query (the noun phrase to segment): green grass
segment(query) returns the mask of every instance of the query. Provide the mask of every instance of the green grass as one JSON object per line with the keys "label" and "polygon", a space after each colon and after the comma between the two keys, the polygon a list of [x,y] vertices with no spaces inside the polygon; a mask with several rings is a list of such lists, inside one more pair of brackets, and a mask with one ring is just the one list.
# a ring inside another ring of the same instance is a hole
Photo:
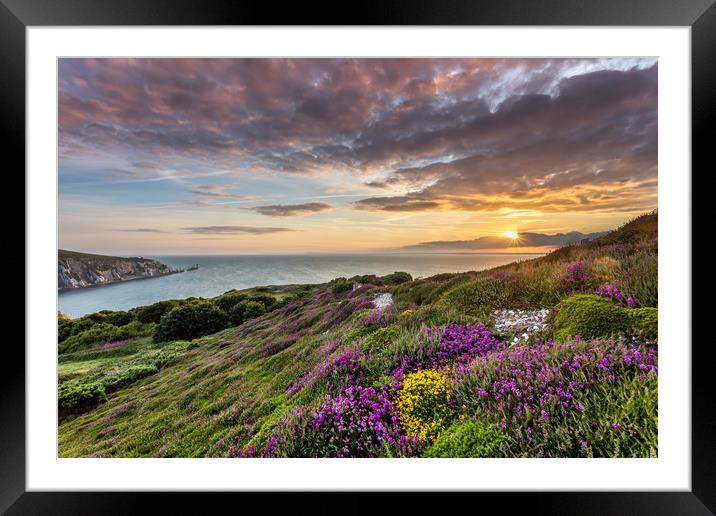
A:
{"label": "green grass", "polygon": [[[545,257],[511,264],[488,271],[443,275],[412,280],[401,274],[393,274],[387,283],[375,276],[355,277],[318,285],[271,286],[228,292],[211,300],[224,311],[255,296],[272,296],[277,305],[269,312],[194,341],[153,342],[150,336],[156,322],[146,322],[136,339],[111,349],[94,349],[99,342],[59,356],[58,378],[61,390],[73,387],[91,397],[97,384],[104,388],[106,400],[98,395],[91,404],[63,414],[59,426],[59,456],[65,457],[223,457],[231,446],[264,444],[272,428],[296,406],[317,404],[334,387],[321,379],[293,392],[291,387],[341,352],[342,346],[361,344],[365,353],[366,383],[386,383],[384,375],[403,355],[418,356],[439,343],[426,336],[425,328],[459,322],[489,321],[489,313],[496,308],[519,306],[553,308],[571,295],[558,289],[566,264],[583,259],[590,270],[599,271],[600,280],[621,274],[623,265],[642,272],[631,285],[655,305],[650,280],[651,262],[643,267],[639,259],[655,252],[656,215],[646,215],[595,241],[556,250]],[[570,443],[568,452],[575,456],[606,455],[617,449],[626,455],[647,456],[656,449],[656,378],[649,382],[619,385],[584,400],[585,417],[567,422],[556,420],[548,439],[556,447]],[[499,432],[458,422],[429,454],[458,453],[467,456],[501,454],[516,436],[500,437]],[[362,327],[360,321],[369,311],[355,312],[359,302],[382,292],[392,292],[398,313],[388,328]],[[596,414],[620,421],[647,422],[636,449],[620,434],[590,426]],[[656,326],[655,310],[647,310],[628,326],[649,335]],[[80,335],[97,324],[84,318],[63,324],[68,339],[75,324]],[[377,285],[355,294],[352,289],[354,283]],[[161,308],[146,312],[146,321],[154,321]],[[576,434],[585,437],[590,443],[586,448],[576,441]],[[177,306],[201,300],[176,300]],[[128,311],[134,318],[141,308]],[[475,442],[487,443],[479,450]]]}

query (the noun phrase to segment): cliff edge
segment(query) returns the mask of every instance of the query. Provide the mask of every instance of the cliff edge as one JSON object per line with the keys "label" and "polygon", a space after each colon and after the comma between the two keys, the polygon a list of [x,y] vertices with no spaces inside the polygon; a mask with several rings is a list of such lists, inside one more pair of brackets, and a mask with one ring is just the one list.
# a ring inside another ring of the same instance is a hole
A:
{"label": "cliff edge", "polygon": [[59,249],[58,254],[58,289],[63,290],[87,287],[137,279],[162,276],[183,271],[170,267],[156,260],[139,257],[122,257],[98,255]]}

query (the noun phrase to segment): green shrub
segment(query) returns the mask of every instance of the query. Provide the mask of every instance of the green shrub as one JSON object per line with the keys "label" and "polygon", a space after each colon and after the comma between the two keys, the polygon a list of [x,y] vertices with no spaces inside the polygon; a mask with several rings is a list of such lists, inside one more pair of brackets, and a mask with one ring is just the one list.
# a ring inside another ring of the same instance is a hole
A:
{"label": "green shrub", "polygon": [[67,382],[59,386],[58,391],[58,408],[61,414],[67,412],[81,410],[95,405],[106,400],[107,398],[103,384],[99,382],[95,382],[82,384],[78,383]]}
{"label": "green shrub", "polygon": [[130,313],[126,311],[110,311],[105,314],[104,322],[120,327],[128,324],[134,320],[134,316]]}
{"label": "green shrub", "polygon": [[232,307],[228,310],[227,315],[229,322],[233,325],[237,326],[241,324],[245,319],[244,315],[245,309],[245,305],[241,302]]}
{"label": "green shrub", "polygon": [[422,307],[415,311],[410,320],[410,324],[414,326],[419,326],[423,325],[431,327],[438,326],[442,326],[451,323],[451,317],[446,307],[441,308],[430,306],[425,307]]}
{"label": "green shrub", "polygon": [[392,370],[406,358],[415,363],[420,363],[433,356],[440,348],[442,331],[427,332],[425,327],[409,327],[399,332],[382,347],[375,347],[363,365],[368,376],[379,376],[387,370]]}
{"label": "green shrub", "polygon": [[106,388],[115,388],[132,383],[138,380],[154,373],[158,370],[157,366],[148,364],[139,364],[141,365],[136,365],[129,368],[120,375],[111,377],[104,382]]}
{"label": "green shrub", "polygon": [[295,301],[299,298],[297,295],[292,294],[288,295],[287,295],[280,299],[276,299],[276,302],[272,309],[276,309],[281,308]]}
{"label": "green shrub", "polygon": [[212,300],[218,307],[228,313],[234,306],[241,302],[245,300],[247,296],[245,294],[234,291],[230,291],[217,297]]}
{"label": "green shrub", "polygon": [[58,344],[70,337],[73,329],[74,321],[61,319],[58,319]]}
{"label": "green shrub", "polygon": [[658,339],[658,309],[651,307],[644,307],[626,310],[630,320],[630,334],[640,340],[647,340],[654,341]]}
{"label": "green shrub", "polygon": [[405,272],[395,272],[393,273],[382,277],[383,283],[386,285],[397,285],[412,281],[412,277],[409,273]]}
{"label": "green shrub", "polygon": [[117,327],[111,324],[105,323],[93,324],[89,329],[77,334],[71,336],[60,343],[58,349],[60,354],[76,351],[84,348],[130,337],[131,333],[127,327]]}
{"label": "green shrub", "polygon": [[153,338],[155,342],[163,342],[173,340],[189,340],[217,332],[227,327],[229,322],[225,313],[212,303],[205,301],[199,301],[175,308],[163,316],[154,331]]}
{"label": "green shrub", "polygon": [[146,306],[139,308],[136,315],[137,320],[143,323],[158,323],[162,317],[173,309],[179,306],[181,302],[177,300],[165,300]]}
{"label": "green shrub", "polygon": [[337,295],[352,289],[353,283],[349,281],[344,278],[336,278],[330,282],[333,295]]}
{"label": "green shrub", "polygon": [[601,337],[608,337],[628,333],[630,320],[627,313],[628,309],[617,307],[605,298],[589,294],[578,294],[565,299],[555,308],[556,314],[554,321],[554,338],[558,341],[572,340],[576,335],[586,340]]}
{"label": "green shrub", "polygon": [[105,321],[106,317],[106,313],[100,312],[96,312],[84,316],[84,318],[90,320],[95,323],[100,323]]}
{"label": "green shrub", "polygon": [[551,308],[561,300],[563,296],[559,289],[556,281],[552,278],[545,274],[519,274],[514,276],[514,281],[504,287],[509,289],[509,296],[513,303],[523,308]]}
{"label": "green shrub", "polygon": [[351,330],[342,337],[341,342],[343,344],[348,344],[363,337],[371,334],[377,331],[377,327],[371,325],[369,326],[362,326]]}
{"label": "green shrub", "polygon": [[265,294],[258,295],[253,295],[249,297],[248,301],[258,302],[264,306],[266,311],[272,310],[276,304],[276,298],[273,296]]}
{"label": "green shrub", "polygon": [[440,458],[485,458],[497,456],[500,446],[506,439],[505,435],[496,428],[486,423],[472,420],[468,420],[454,424],[441,434],[433,444],[425,450],[423,457]]}
{"label": "green shrub", "polygon": [[441,301],[444,305],[471,316],[485,317],[494,309],[510,307],[511,289],[507,284],[509,280],[499,277],[485,276],[459,286],[451,290],[444,295]]}
{"label": "green shrub", "polygon": [[381,328],[370,334],[367,338],[361,345],[361,351],[366,352],[372,352],[372,351],[385,348],[399,336],[400,332],[400,328],[397,326],[390,326],[385,328]]}
{"label": "green shrub", "polygon": [[403,307],[415,305],[418,306],[429,304],[436,300],[439,296],[441,284],[430,280],[420,280],[418,281],[406,282],[397,287],[394,293],[394,300],[397,306]]}
{"label": "green shrub", "polygon": [[91,328],[96,324],[93,320],[86,318],[80,318],[67,323],[70,324],[71,322],[71,330],[70,335],[76,335],[85,331]]}
{"label": "green shrub", "polygon": [[242,302],[244,313],[244,319],[246,320],[255,318],[263,315],[266,311],[265,305],[259,302],[250,300]]}

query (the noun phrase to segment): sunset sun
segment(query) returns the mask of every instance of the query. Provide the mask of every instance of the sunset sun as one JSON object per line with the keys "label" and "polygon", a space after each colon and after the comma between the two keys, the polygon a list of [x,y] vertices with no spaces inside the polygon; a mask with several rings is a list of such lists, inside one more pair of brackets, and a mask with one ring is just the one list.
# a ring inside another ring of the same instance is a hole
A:
{"label": "sunset sun", "polygon": [[504,234],[505,237],[515,241],[519,238],[519,235],[517,231],[508,231],[504,232]]}

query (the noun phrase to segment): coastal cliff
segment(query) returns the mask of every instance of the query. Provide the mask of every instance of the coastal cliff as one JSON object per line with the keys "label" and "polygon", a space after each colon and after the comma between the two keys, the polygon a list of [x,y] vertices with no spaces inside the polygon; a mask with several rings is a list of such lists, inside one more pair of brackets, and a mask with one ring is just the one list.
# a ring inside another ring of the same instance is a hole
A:
{"label": "coastal cliff", "polygon": [[156,260],[139,257],[121,257],[90,254],[64,250],[58,250],[58,289],[63,290],[87,287],[143,278],[163,276],[183,271],[170,267]]}

